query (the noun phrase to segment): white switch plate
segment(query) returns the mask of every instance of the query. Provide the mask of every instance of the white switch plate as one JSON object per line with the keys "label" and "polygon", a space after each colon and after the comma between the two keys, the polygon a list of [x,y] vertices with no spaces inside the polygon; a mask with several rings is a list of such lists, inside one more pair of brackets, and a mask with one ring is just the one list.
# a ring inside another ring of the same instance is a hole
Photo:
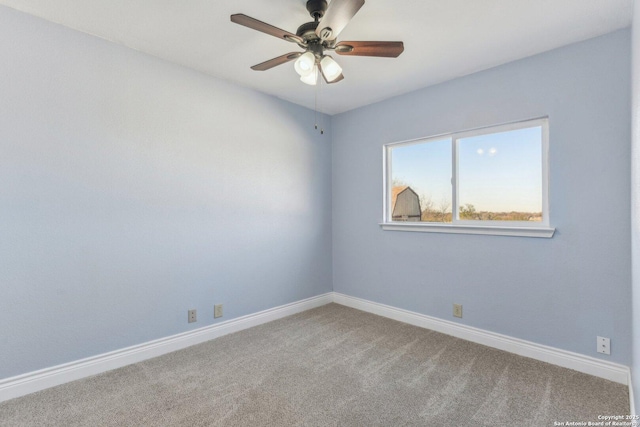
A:
{"label": "white switch plate", "polygon": [[610,339],[605,337],[602,337],[598,336],[597,339],[597,351],[598,353],[610,355]]}

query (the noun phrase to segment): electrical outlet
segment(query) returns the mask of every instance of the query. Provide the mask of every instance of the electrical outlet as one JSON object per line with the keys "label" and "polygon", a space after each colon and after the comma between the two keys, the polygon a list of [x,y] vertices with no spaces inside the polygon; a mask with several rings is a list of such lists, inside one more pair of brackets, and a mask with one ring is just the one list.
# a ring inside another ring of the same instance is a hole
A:
{"label": "electrical outlet", "polygon": [[598,336],[597,339],[597,352],[603,354],[610,355],[610,339],[605,337],[602,337]]}
{"label": "electrical outlet", "polygon": [[223,316],[223,305],[221,304],[216,304],[218,305],[214,305],[214,318],[218,318]]}
{"label": "electrical outlet", "polygon": [[462,305],[460,304],[453,304],[453,316],[460,318],[462,318]]}
{"label": "electrical outlet", "polygon": [[197,321],[197,317],[196,310],[194,309],[190,310],[188,310],[188,323],[192,323]]}

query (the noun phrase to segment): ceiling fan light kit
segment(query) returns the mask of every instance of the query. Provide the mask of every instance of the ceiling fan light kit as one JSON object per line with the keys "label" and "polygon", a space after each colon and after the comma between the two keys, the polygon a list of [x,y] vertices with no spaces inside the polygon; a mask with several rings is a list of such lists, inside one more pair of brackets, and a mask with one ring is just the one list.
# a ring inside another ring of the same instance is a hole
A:
{"label": "ceiling fan light kit", "polygon": [[317,84],[318,76],[318,71],[317,67],[314,66],[309,73],[300,77],[300,80],[305,83],[309,85],[315,85]]}
{"label": "ceiling fan light kit", "polygon": [[294,34],[242,14],[231,15],[231,21],[238,24],[282,39],[296,44],[304,49],[304,53],[298,52],[292,52],[250,67],[257,71],[264,71],[295,59],[294,67],[304,83],[315,85],[318,79],[320,73],[327,83],[336,83],[344,79],[340,65],[330,56],[325,54],[325,51],[333,51],[338,55],[384,57],[397,57],[404,51],[403,42],[365,41],[354,41],[336,43],[336,39],[339,34],[364,4],[365,0],[332,0],[329,5],[326,0],[308,0],[306,7],[314,21],[302,24]]}
{"label": "ceiling fan light kit", "polygon": [[329,83],[334,82],[342,73],[342,69],[338,63],[329,55],[325,55],[320,61],[320,65],[322,68],[324,76]]}
{"label": "ceiling fan light kit", "polygon": [[307,52],[299,57],[294,64],[294,67],[297,73],[301,76],[300,80],[305,83],[311,85],[315,85],[317,82],[318,69],[321,68],[323,76],[328,83],[334,82],[342,73],[342,69],[339,64],[328,55],[323,56],[319,62],[311,52]]}
{"label": "ceiling fan light kit", "polygon": [[294,66],[295,70],[300,76],[304,76],[310,73],[313,69],[315,65],[315,61],[316,59],[313,53],[307,52],[303,54],[295,61]]}

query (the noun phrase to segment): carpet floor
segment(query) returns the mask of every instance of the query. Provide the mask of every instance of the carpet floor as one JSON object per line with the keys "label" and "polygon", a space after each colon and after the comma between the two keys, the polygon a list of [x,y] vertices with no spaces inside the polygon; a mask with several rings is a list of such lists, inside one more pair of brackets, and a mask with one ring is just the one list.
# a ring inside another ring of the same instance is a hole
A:
{"label": "carpet floor", "polygon": [[598,415],[621,415],[629,413],[628,391],[626,386],[335,304],[325,306],[229,335],[159,357],[5,402],[0,403],[0,426],[236,426],[456,426],[553,426],[557,423],[600,421]]}

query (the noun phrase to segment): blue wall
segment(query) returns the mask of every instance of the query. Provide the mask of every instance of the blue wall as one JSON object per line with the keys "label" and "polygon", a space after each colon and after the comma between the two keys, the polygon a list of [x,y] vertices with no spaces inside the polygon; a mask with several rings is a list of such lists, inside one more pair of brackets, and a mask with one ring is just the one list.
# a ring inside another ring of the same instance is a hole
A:
{"label": "blue wall", "polygon": [[[630,179],[630,31],[623,30],[347,112],[333,117],[333,282],[335,291],[526,340],[625,364],[631,361],[631,334]],[[382,220],[382,145],[387,143],[542,116],[550,116],[550,195],[551,225],[558,228],[552,239],[381,231],[379,224]],[[612,356],[602,356],[595,352],[597,335],[611,337]],[[459,320],[452,317],[452,303],[464,304],[464,318]]]}
{"label": "blue wall", "polygon": [[[630,31],[622,31],[526,59],[335,116],[323,137],[313,130],[313,112],[0,6],[0,223],[0,379],[91,356],[211,324],[213,303],[225,303],[225,320],[323,293],[335,291],[623,364],[631,364],[630,121]],[[386,143],[545,115],[550,117],[551,201],[552,223],[558,230],[552,239],[434,234],[382,231],[382,146]],[[612,338],[612,356],[600,356],[595,352],[596,334]],[[450,315],[453,302],[464,304],[463,320]],[[187,325],[186,310],[198,308],[199,322]]]}
{"label": "blue wall", "polygon": [[[213,304],[224,303],[226,320],[331,291],[331,129],[321,136],[313,129],[314,112],[0,6],[0,292],[0,379],[115,350],[214,323]],[[198,323],[187,324],[187,309],[198,309]]]}

